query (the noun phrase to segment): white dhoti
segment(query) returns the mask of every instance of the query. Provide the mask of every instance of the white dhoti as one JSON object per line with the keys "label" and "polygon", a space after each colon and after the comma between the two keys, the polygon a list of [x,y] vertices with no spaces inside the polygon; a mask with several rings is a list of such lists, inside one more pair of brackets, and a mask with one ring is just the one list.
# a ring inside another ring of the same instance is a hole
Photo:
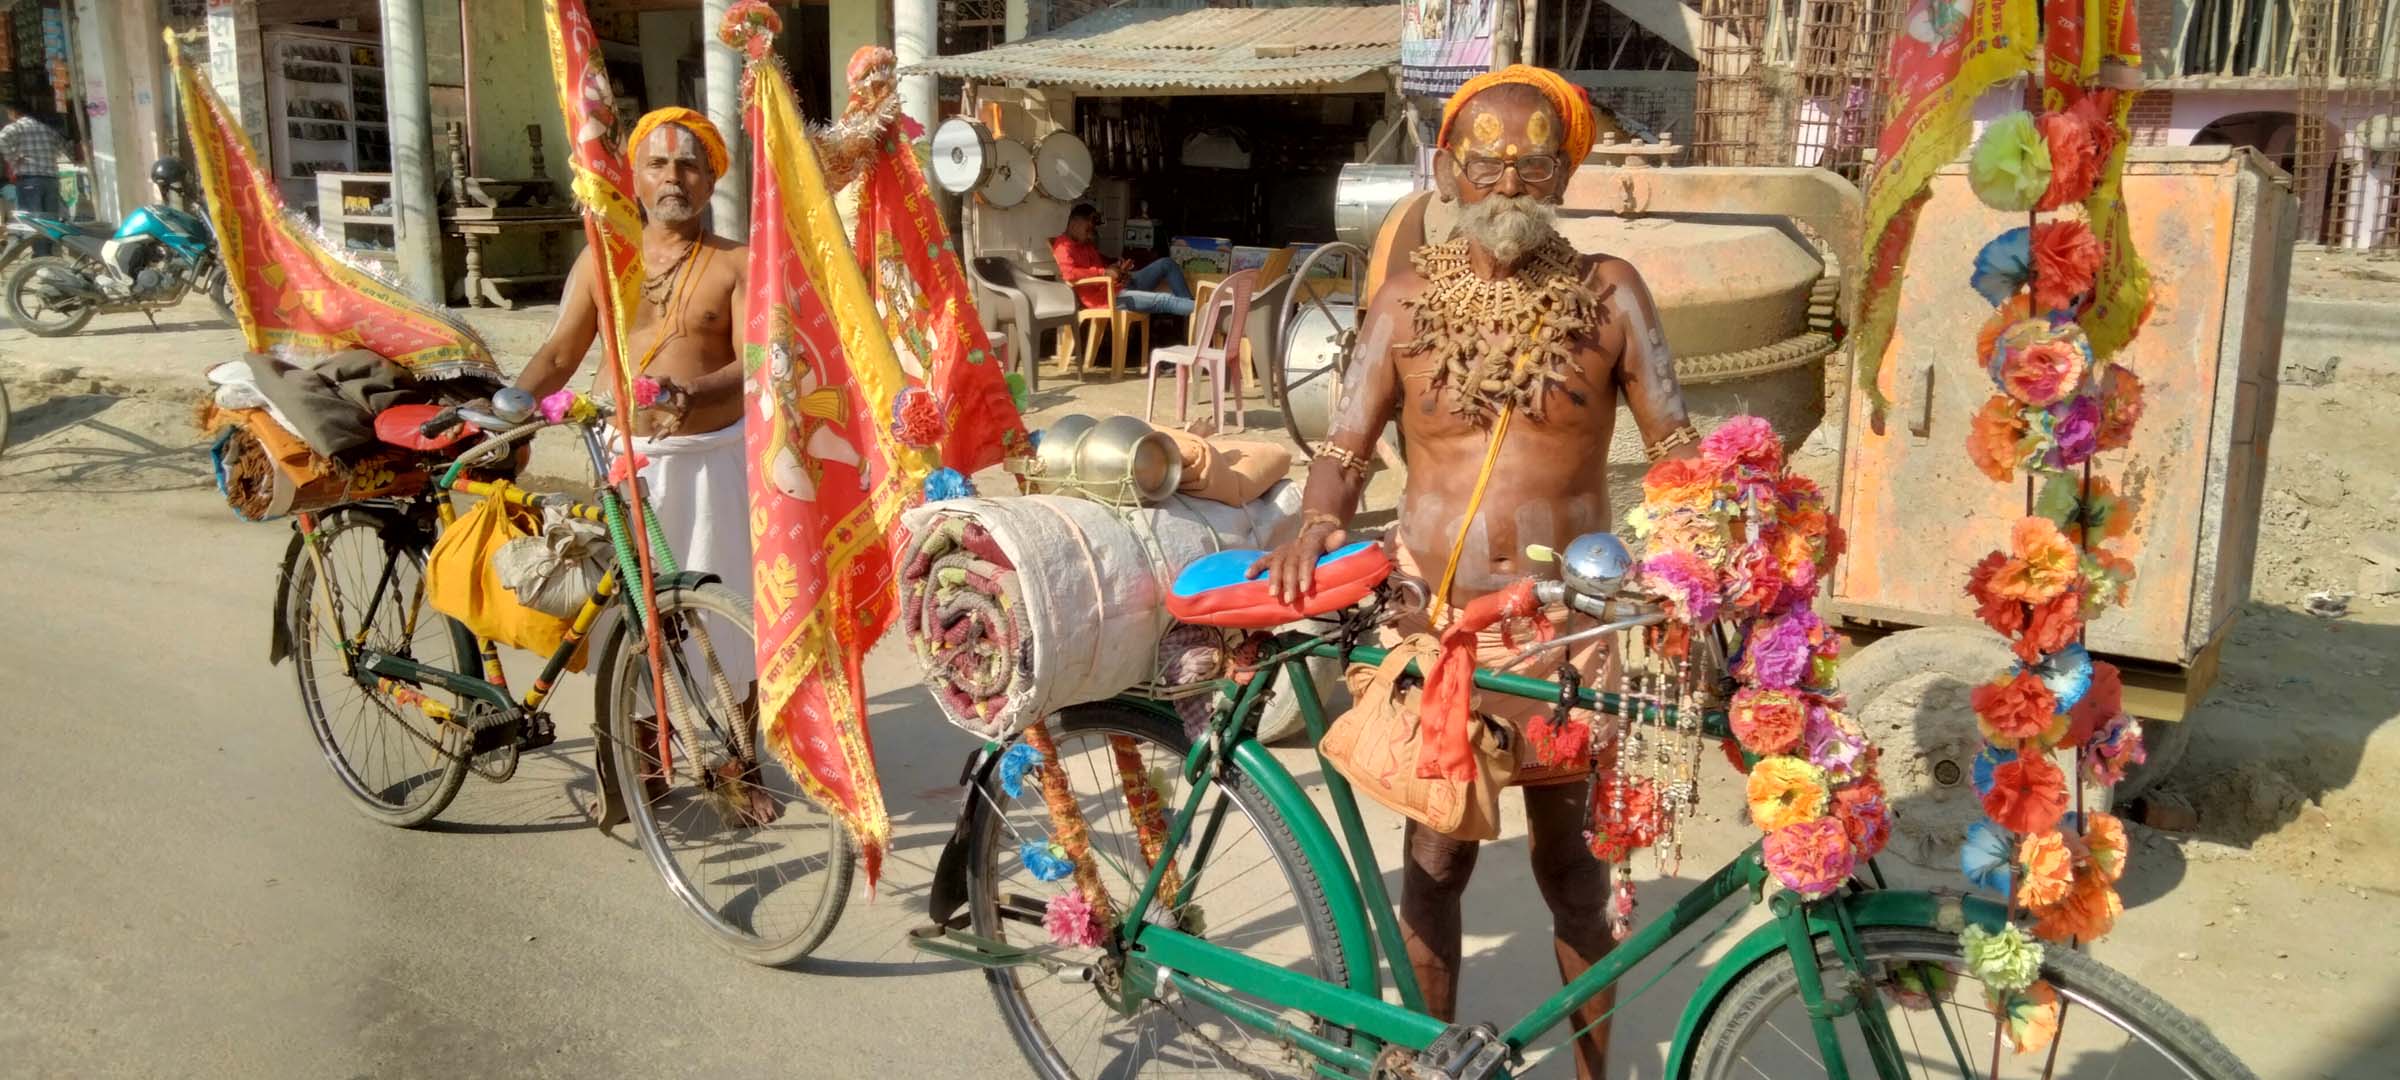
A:
{"label": "white dhoti", "polygon": [[[752,551],[748,535],[748,478],[743,424],[738,423],[713,432],[632,439],[635,454],[645,462],[640,472],[666,542],[680,569],[713,574],[745,602],[753,601]],[[752,627],[723,627],[713,618],[706,624],[720,665],[737,694],[747,694],[757,669]],[[622,436],[612,436],[607,444],[613,449],[622,445]],[[705,666],[695,670],[696,677],[706,679]],[[695,652],[692,662],[705,665]]]}

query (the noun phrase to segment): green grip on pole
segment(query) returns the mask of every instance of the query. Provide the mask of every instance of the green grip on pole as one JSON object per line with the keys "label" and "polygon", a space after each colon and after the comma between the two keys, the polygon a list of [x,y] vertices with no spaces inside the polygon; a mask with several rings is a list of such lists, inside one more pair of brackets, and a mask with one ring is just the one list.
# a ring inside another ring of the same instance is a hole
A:
{"label": "green grip on pole", "polygon": [[640,587],[639,567],[632,545],[632,539],[624,517],[623,502],[611,491],[602,491],[600,499],[604,519],[611,541],[621,579],[626,585],[624,591],[636,620],[647,623],[646,599]]}

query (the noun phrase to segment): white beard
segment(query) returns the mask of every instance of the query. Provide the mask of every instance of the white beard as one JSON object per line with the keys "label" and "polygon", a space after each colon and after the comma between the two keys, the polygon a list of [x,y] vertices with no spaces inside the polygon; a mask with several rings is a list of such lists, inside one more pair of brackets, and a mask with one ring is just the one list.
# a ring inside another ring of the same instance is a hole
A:
{"label": "white beard", "polygon": [[1558,235],[1556,207],[1531,196],[1505,197],[1494,195],[1463,208],[1456,225],[1457,232],[1482,248],[1494,258],[1504,263],[1512,263]]}

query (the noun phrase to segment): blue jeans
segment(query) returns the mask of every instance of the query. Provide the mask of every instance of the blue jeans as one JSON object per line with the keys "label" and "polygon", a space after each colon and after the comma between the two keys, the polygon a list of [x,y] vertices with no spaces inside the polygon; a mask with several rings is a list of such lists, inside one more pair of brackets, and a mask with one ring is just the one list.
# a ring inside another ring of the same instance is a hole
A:
{"label": "blue jeans", "polygon": [[[1125,310],[1148,314],[1160,314],[1189,317],[1195,308],[1190,290],[1179,267],[1172,260],[1161,258],[1131,274],[1126,288],[1117,292],[1117,306]],[[1158,291],[1163,284],[1166,291]]]}
{"label": "blue jeans", "polygon": [[[15,181],[17,196],[16,209],[52,219],[64,219],[65,211],[58,176],[19,175]],[[55,244],[43,236],[35,240],[30,248],[36,256],[47,256],[54,252]]]}

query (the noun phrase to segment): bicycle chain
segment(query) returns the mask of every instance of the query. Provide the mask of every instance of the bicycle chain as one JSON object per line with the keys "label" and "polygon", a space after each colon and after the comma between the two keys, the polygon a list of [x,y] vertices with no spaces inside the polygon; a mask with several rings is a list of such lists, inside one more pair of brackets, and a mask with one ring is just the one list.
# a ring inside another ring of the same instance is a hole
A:
{"label": "bicycle chain", "polygon": [[1162,999],[1153,999],[1159,1007],[1188,1032],[1217,1052],[1221,1061],[1225,1061],[1255,1080],[1276,1080],[1275,1076],[1264,1069],[1241,1060],[1226,1046],[1201,1031],[1199,1026],[1187,1017],[1172,1003]]}

